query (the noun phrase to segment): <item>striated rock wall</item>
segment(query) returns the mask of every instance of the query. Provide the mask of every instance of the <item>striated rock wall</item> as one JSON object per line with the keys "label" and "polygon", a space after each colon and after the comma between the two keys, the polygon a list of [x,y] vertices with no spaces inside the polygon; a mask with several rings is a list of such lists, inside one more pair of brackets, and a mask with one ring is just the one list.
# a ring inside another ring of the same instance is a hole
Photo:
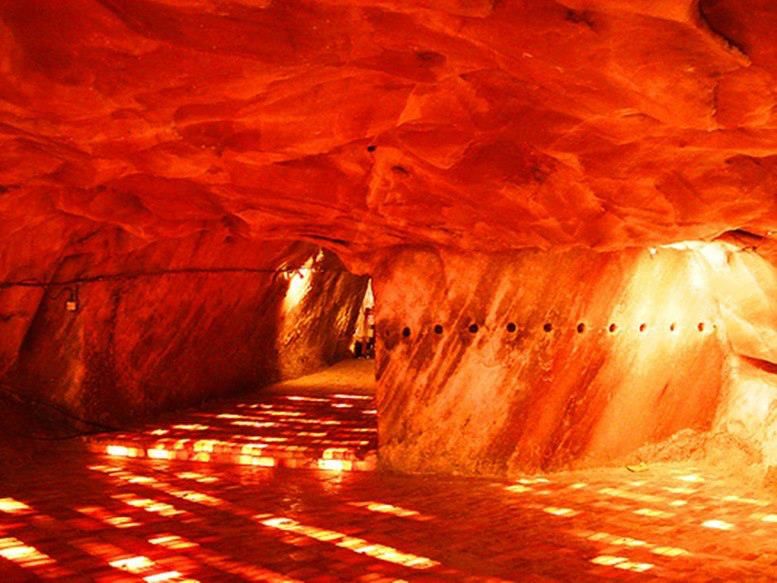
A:
{"label": "striated rock wall", "polygon": [[[81,417],[101,422],[118,423],[177,406],[311,372],[345,356],[367,279],[349,274],[337,259],[311,246],[278,242],[262,245],[245,241],[222,242],[206,234],[128,250],[122,255],[68,255],[42,285],[29,279],[0,289],[0,382],[4,392],[23,399],[51,403]],[[289,299],[294,279],[305,278],[304,290],[297,286],[292,303]],[[77,296],[77,312],[67,311],[65,302]]]}
{"label": "striated rock wall", "polygon": [[[744,352],[772,360],[777,316],[767,297],[774,292],[774,268],[754,253],[729,251],[723,243],[697,249],[667,248],[599,254],[584,250],[550,253],[529,251],[491,255],[446,254],[426,249],[405,250],[390,259],[374,279],[380,335],[378,370],[379,429],[382,459],[387,465],[400,470],[498,474],[507,475],[523,471],[606,464],[650,443],[661,441],[686,428],[701,432],[722,428],[744,410],[737,402],[755,394],[731,376],[731,359]],[[763,335],[746,351],[744,335],[733,330],[732,318],[751,319]],[[765,417],[777,411],[773,398],[758,400],[763,422],[756,428],[751,414],[742,423],[752,432],[766,432]],[[741,288],[740,297],[725,294],[728,288]],[[748,301],[762,306],[759,314]]]}

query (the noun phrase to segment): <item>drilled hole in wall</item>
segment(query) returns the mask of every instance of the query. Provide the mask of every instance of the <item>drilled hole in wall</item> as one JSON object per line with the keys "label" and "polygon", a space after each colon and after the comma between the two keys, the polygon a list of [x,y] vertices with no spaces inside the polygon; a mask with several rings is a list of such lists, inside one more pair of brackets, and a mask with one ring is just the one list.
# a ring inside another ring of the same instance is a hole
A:
{"label": "drilled hole in wall", "polygon": [[647,327],[646,323],[641,323],[639,329],[640,332],[645,332],[647,328]]}
{"label": "drilled hole in wall", "polygon": [[608,329],[610,333],[614,333],[617,329],[617,325],[615,323],[611,323]]}
{"label": "drilled hole in wall", "polygon": [[443,330],[443,326],[439,324],[438,324],[434,326],[434,333],[439,335],[442,334]]}
{"label": "drilled hole in wall", "polygon": [[545,323],[543,327],[543,330],[546,332],[551,332],[553,328],[551,323]]}
{"label": "drilled hole in wall", "polygon": [[511,322],[507,324],[506,328],[508,332],[513,333],[517,330],[517,327],[515,323]]}
{"label": "drilled hole in wall", "polygon": [[469,332],[474,334],[478,332],[479,328],[477,324],[474,323],[469,326]]}
{"label": "drilled hole in wall", "polygon": [[402,336],[406,338],[410,336],[411,335],[411,331],[409,327],[405,327],[402,331]]}
{"label": "drilled hole in wall", "polygon": [[377,146],[375,145],[369,145],[368,144],[367,149],[370,152],[374,152],[377,148]]}
{"label": "drilled hole in wall", "polygon": [[580,334],[582,334],[585,330],[586,327],[584,323],[583,324],[582,322],[577,325],[577,332]]}
{"label": "drilled hole in wall", "polygon": [[705,324],[703,322],[699,322],[697,326],[697,328],[699,332],[703,332],[705,328]]}

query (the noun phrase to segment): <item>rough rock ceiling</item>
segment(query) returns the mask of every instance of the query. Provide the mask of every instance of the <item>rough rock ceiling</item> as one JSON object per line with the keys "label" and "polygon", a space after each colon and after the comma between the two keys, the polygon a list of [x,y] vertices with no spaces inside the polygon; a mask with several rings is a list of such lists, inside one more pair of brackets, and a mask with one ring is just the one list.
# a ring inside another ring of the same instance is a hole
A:
{"label": "rough rock ceiling", "polygon": [[34,256],[20,247],[29,244],[52,252],[107,230],[126,233],[141,242],[181,237],[203,230],[239,237],[305,239],[329,245],[347,257],[398,244],[430,243],[478,250],[581,245],[605,249],[715,236],[739,228],[763,235],[777,228],[777,118],[775,111],[777,5],[770,0],[492,0],[347,1],[339,0],[0,0],[0,239],[4,273],[19,273],[14,264]]}

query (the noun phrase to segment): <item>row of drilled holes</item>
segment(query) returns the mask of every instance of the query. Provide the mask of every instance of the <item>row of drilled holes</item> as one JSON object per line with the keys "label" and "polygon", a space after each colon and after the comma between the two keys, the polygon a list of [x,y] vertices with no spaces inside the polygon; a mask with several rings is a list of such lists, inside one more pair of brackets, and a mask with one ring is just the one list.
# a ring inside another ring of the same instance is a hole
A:
{"label": "row of drilled holes", "polygon": [[[506,330],[510,333],[515,333],[517,330],[517,325],[511,322],[506,325]],[[440,324],[436,324],[433,329],[434,333],[440,335],[443,333],[443,326]],[[468,327],[469,332],[474,334],[479,331],[479,326],[474,323]],[[553,326],[550,322],[543,325],[543,330],[547,333],[553,332]],[[586,325],[581,322],[576,327],[577,333],[582,334],[586,329]],[[611,323],[607,329],[610,333],[614,333],[619,329],[615,323]],[[407,338],[411,335],[411,331],[409,327],[405,327],[402,331],[402,335]],[[697,330],[702,333],[705,329],[705,323],[700,321],[697,325]],[[647,323],[642,323],[639,327],[639,331],[644,333],[647,329]],[[675,322],[669,326],[669,330],[673,332],[678,328]]]}

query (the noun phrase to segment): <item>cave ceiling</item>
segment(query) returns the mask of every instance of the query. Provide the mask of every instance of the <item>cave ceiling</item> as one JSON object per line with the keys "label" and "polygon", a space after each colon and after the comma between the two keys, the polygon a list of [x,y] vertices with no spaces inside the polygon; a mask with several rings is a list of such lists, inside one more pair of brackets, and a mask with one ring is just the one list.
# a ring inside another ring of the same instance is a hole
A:
{"label": "cave ceiling", "polygon": [[[327,246],[352,259],[404,244],[429,244],[466,250],[494,251],[526,247],[584,246],[604,250],[714,237],[735,229],[766,237],[777,228],[777,41],[777,4],[769,0],[524,0],[315,1],[275,0],[0,0],[0,245],[9,248],[21,241],[54,255],[101,232],[121,233],[140,244],[207,231],[229,238],[306,240]],[[19,253],[6,252],[3,261],[9,265]]]}

